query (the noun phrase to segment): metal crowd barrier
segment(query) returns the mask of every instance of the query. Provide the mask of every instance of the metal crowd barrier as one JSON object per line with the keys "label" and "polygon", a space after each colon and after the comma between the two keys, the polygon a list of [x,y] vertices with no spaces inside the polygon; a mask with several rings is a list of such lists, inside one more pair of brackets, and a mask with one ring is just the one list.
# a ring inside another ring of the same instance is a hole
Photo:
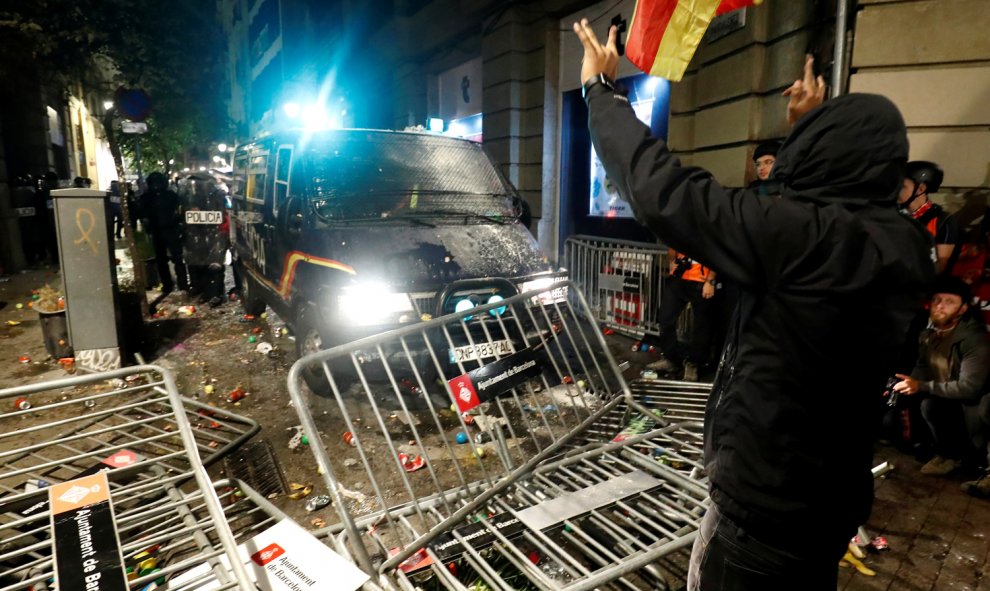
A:
{"label": "metal crowd barrier", "polygon": [[[568,238],[565,243],[565,260],[571,281],[586,299],[597,321],[601,324],[621,333],[638,338],[660,335],[659,315],[664,283],[669,274],[668,252],[666,247],[656,244],[579,235]],[[691,318],[690,306],[678,319],[677,333],[682,337],[690,332]]]}
{"label": "metal crowd barrier", "polygon": [[659,244],[625,241],[579,235],[570,237],[565,241],[565,260],[572,281],[584,295],[597,320],[605,326],[632,336],[659,335],[659,311],[663,278],[667,275],[667,249]]}
{"label": "metal crowd barrier", "polygon": [[113,526],[131,590],[159,584],[205,563],[211,566],[215,589],[253,589],[241,562],[221,504],[204,467],[242,443],[259,429],[253,421],[182,398],[169,371],[153,366],[140,366],[0,390],[0,406],[8,410],[0,415],[0,591],[51,589],[59,559],[55,561],[57,521],[49,504],[49,488],[75,480],[55,501],[76,507],[100,486],[82,487],[78,478],[106,472]]}
{"label": "metal crowd barrier", "polygon": [[[691,425],[669,424],[633,398],[583,296],[568,282],[546,291],[528,293],[307,356],[294,364],[289,377],[289,392],[339,516],[335,546],[385,588],[522,589],[662,588],[667,585],[655,561],[690,545],[708,500],[704,482],[698,479],[698,430]],[[588,440],[583,437],[619,408],[636,415],[604,436]],[[324,377],[326,391],[307,394],[300,379],[306,374]]]}

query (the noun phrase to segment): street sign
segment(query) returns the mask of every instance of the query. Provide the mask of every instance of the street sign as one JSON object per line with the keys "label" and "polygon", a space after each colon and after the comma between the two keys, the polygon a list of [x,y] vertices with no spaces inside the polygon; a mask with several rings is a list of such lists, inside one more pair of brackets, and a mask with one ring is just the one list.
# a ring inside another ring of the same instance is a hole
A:
{"label": "street sign", "polygon": [[114,103],[118,111],[122,116],[134,121],[143,121],[150,115],[151,109],[151,99],[145,91],[140,89],[128,89],[121,87],[115,91],[114,98]]}
{"label": "street sign", "polygon": [[148,132],[148,124],[143,122],[123,121],[121,123],[121,132],[128,134],[143,134]]}

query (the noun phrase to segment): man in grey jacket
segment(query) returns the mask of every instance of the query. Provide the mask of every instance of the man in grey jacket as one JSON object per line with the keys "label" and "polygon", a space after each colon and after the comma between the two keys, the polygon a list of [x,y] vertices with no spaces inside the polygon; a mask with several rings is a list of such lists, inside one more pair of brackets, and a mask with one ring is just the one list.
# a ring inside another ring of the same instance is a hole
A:
{"label": "man in grey jacket", "polygon": [[[893,386],[895,391],[907,395],[924,394],[921,411],[935,438],[937,455],[921,468],[922,473],[932,475],[947,475],[959,469],[968,459],[978,466],[987,461],[988,443],[990,428],[982,416],[987,408],[987,379],[990,374],[990,339],[982,322],[966,314],[971,300],[969,287],[960,279],[950,276],[939,279],[931,301],[930,326],[921,336],[918,360],[911,376],[897,374],[902,381]],[[985,484],[990,494],[990,477],[985,476],[977,481],[964,484],[963,489],[976,495]]]}

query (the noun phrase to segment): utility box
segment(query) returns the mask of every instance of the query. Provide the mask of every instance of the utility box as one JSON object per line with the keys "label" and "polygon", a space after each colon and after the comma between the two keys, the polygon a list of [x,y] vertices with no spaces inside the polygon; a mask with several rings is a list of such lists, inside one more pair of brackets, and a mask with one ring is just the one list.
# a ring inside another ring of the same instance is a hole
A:
{"label": "utility box", "polygon": [[106,371],[121,367],[121,352],[117,318],[118,289],[108,194],[104,191],[72,188],[51,191],[54,206],[69,336],[74,350],[76,367],[88,371]]}

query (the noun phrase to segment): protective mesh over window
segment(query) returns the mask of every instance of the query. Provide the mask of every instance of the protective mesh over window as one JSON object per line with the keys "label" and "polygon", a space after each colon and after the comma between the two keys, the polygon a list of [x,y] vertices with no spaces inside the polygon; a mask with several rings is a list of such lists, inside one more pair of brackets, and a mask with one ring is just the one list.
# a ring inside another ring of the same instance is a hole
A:
{"label": "protective mesh over window", "polygon": [[452,138],[422,134],[405,134],[381,132],[348,131],[328,133],[313,139],[308,147],[308,173],[312,182],[314,205],[322,217],[331,219],[382,218],[406,216],[442,217],[448,215],[468,214],[500,218],[514,216],[513,189],[502,180],[492,162],[478,144]]}

